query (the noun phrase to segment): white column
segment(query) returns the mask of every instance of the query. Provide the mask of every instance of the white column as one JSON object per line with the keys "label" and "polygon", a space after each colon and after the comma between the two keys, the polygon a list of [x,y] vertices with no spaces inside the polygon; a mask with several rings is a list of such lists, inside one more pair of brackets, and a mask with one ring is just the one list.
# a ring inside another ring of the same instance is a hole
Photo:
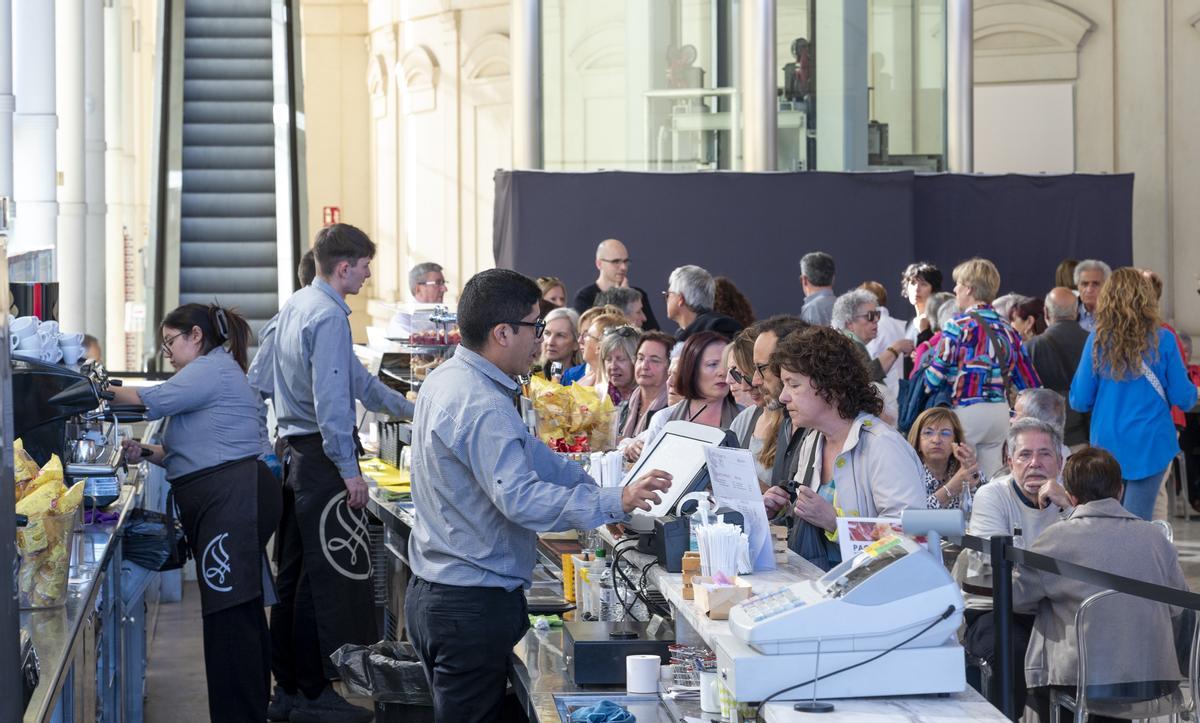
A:
{"label": "white column", "polygon": [[842,171],[866,170],[867,165],[867,136],[868,116],[867,65],[868,45],[867,0],[816,0],[816,54],[817,170]]}
{"label": "white column", "polygon": [[115,4],[104,9],[104,82],[105,182],[108,202],[105,229],[104,251],[106,268],[105,301],[105,336],[101,341],[107,367],[116,370],[125,370],[124,301],[125,288],[122,167],[124,146],[122,141],[126,112],[123,102],[122,29],[121,8]]}
{"label": "white column", "polygon": [[13,0],[13,27],[19,30],[13,34],[13,86],[16,104],[13,126],[13,180],[17,219],[14,236],[8,248],[9,255],[55,246],[57,237],[56,162],[55,53],[55,4],[47,0]]}
{"label": "white column", "polygon": [[950,172],[970,173],[974,170],[973,155],[973,0],[946,0],[946,57],[947,87],[946,91],[947,113],[947,165]]}
{"label": "white column", "polygon": [[84,48],[85,70],[84,84],[85,136],[85,187],[86,209],[85,257],[86,261],[85,298],[86,305],[85,330],[99,339],[106,338],[106,295],[105,162],[105,99],[105,23],[104,0],[84,0]]}
{"label": "white column", "polygon": [[775,171],[777,161],[778,105],[776,98],[779,71],[776,67],[776,0],[741,0],[741,90],[744,100],[742,104],[744,137],[742,171]]}
{"label": "white column", "polygon": [[510,43],[512,58],[511,68],[513,103],[512,110],[513,143],[512,160],[514,169],[541,169],[543,164],[542,151],[542,94],[541,87],[542,71],[541,0],[512,0]]}
{"label": "white column", "polygon": [[59,168],[62,175],[59,191],[59,211],[57,257],[59,288],[59,321],[65,330],[86,331],[85,271],[86,267],[85,247],[86,219],[85,186],[84,55],[83,0],[56,0],[56,18],[58,26],[58,62]]}
{"label": "white column", "polygon": [[13,89],[12,0],[0,0],[0,197],[13,198],[13,113],[15,109],[15,100]]}

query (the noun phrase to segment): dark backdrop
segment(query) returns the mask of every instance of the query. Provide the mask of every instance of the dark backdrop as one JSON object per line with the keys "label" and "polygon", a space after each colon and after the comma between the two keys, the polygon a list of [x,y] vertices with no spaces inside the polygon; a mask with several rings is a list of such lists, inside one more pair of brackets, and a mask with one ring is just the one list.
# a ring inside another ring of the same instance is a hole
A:
{"label": "dark backdrop", "polygon": [[690,262],[732,279],[750,299],[758,316],[799,311],[803,296],[798,280],[800,256],[818,249],[834,255],[838,269],[835,290],[840,293],[868,278],[883,282],[889,291],[889,308],[901,319],[912,313],[900,296],[899,276],[907,263],[921,258],[941,266],[951,289],[950,271],[958,261],[980,254],[997,262],[1003,277],[1002,290],[1041,295],[1052,286],[1055,266],[1065,256],[1102,258],[1115,267],[1131,263],[1132,175],[1005,176],[915,175],[910,172],[872,173],[657,173],[501,171],[496,174],[495,263],[533,276],[556,275],[568,285],[568,296],[595,279],[595,244],[608,237],[621,239],[630,250],[632,283],[648,291],[661,326],[672,331],[661,295],[671,269]]}

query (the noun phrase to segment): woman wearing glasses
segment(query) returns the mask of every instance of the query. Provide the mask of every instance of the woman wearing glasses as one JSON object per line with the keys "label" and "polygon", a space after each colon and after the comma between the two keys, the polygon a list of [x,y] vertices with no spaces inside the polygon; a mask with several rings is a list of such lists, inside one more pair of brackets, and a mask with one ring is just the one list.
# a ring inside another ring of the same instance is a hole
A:
{"label": "woman wearing glasses", "polygon": [[281,487],[259,456],[268,452],[258,412],[259,401],[246,376],[250,329],[243,316],[217,305],[186,304],[167,314],[161,325],[162,351],[177,372],[170,380],[149,388],[113,387],[116,403],[146,406],[148,420],[168,418],[161,446],[124,441],[125,458],[131,463],[145,459],[164,467],[197,565],[203,617],[203,638],[210,713],[212,720],[265,720],[270,689],[270,642],[263,598],[272,595],[264,548],[281,517]]}
{"label": "woman wearing glasses", "polygon": [[925,485],[928,493],[927,504],[930,509],[960,509],[966,493],[973,492],[982,481],[974,451],[965,442],[962,428],[954,412],[944,407],[935,407],[926,410],[920,414],[909,431],[908,440],[916,451],[925,468]]}
{"label": "woman wearing glasses", "polygon": [[627,460],[635,461],[639,458],[646,443],[653,440],[669,421],[683,420],[727,430],[741,410],[733,399],[726,377],[727,371],[722,362],[724,349],[728,342],[727,338],[713,331],[704,331],[689,336],[681,351],[674,386],[682,398],[679,402],[664,409],[653,418],[643,433],[622,443],[619,447],[624,453]]}
{"label": "woman wearing glasses", "polygon": [[1022,345],[1020,336],[991,306],[1000,285],[1000,275],[993,262],[976,257],[960,264],[953,271],[957,308],[963,312],[943,326],[941,340],[924,374],[925,386],[932,392],[945,383],[952,391],[952,406],[963,428],[965,438],[977,451],[982,475],[987,478],[994,476],[1002,466],[1001,451],[1009,426],[1008,386],[1010,382],[1018,389],[1040,387],[1041,383]]}
{"label": "woman wearing glasses", "polygon": [[618,407],[618,441],[634,437],[644,431],[653,417],[668,405],[668,374],[671,352],[676,340],[671,335],[656,330],[642,333],[638,340],[633,368],[636,390]]}
{"label": "woman wearing glasses", "polygon": [[877,337],[879,321],[881,317],[876,296],[869,291],[859,288],[846,293],[838,297],[833,306],[831,326],[845,334],[855,343],[868,367],[872,382],[882,382],[893,365],[913,349],[914,343],[908,339],[898,340],[880,353],[878,357],[871,359],[865,345]]}

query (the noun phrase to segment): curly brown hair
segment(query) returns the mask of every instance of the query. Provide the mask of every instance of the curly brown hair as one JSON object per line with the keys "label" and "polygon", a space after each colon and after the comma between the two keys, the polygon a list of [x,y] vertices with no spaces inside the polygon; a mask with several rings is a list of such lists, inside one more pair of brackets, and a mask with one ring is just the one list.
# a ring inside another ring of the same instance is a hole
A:
{"label": "curly brown hair", "polygon": [[840,417],[851,421],[863,412],[878,416],[883,411],[883,400],[871,381],[870,376],[858,349],[846,335],[829,327],[810,326],[787,336],[780,341],[770,360],[771,370],[777,375],[783,370],[803,375],[809,378],[816,392],[826,404],[836,408]]}
{"label": "curly brown hair", "polygon": [[730,317],[737,321],[744,328],[749,327],[755,322],[755,318],[752,306],[748,299],[729,278],[721,276],[714,279],[715,289],[713,310]]}
{"label": "curly brown hair", "polygon": [[1135,378],[1141,374],[1142,361],[1149,350],[1152,361],[1158,358],[1158,331],[1162,323],[1159,315],[1158,300],[1150,283],[1137,268],[1125,267],[1115,270],[1101,288],[1095,312],[1095,336],[1093,350],[1093,368],[1098,372],[1103,370],[1115,380]]}

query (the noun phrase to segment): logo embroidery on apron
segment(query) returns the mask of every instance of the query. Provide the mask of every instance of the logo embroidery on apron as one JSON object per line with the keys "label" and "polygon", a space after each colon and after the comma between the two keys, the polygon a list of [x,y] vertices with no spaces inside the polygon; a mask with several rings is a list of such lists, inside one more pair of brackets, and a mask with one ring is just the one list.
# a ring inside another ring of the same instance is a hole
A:
{"label": "logo embroidery on apron", "polygon": [[214,537],[207,545],[202,556],[201,563],[202,573],[205,584],[214,591],[223,593],[232,591],[232,584],[225,586],[226,576],[231,572],[230,557],[224,546],[225,539],[229,537],[229,533],[221,533]]}
{"label": "logo embroidery on apron", "polygon": [[321,550],[330,566],[346,578],[357,580],[366,580],[371,576],[372,570],[369,536],[365,512],[353,510],[346,503],[347,492],[341,492],[328,502],[322,513],[319,526]]}

